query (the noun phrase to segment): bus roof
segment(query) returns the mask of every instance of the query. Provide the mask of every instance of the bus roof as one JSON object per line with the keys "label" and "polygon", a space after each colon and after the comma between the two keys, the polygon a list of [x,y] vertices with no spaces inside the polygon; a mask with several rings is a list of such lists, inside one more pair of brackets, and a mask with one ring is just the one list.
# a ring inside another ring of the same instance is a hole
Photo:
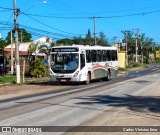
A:
{"label": "bus roof", "polygon": [[104,46],[96,45],[92,46],[88,45],[69,45],[65,46],[61,46],[51,47],[54,48],[76,48],[74,47],[81,49],[87,50],[88,49],[112,49],[110,50],[114,49],[112,50],[117,50],[117,47],[112,47]]}

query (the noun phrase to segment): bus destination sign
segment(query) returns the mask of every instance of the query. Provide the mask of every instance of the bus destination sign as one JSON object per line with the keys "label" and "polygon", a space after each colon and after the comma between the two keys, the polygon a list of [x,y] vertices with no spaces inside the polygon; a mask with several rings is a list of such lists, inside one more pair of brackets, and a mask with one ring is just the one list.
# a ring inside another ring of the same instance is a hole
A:
{"label": "bus destination sign", "polygon": [[52,52],[78,52],[78,48],[54,48],[53,47]]}

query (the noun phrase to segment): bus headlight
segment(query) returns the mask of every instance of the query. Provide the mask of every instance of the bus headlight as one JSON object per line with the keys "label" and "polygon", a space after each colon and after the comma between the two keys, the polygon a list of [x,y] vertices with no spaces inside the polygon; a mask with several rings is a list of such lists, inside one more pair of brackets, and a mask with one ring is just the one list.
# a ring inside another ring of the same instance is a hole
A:
{"label": "bus headlight", "polygon": [[79,71],[78,71],[72,76],[75,77],[78,75]]}

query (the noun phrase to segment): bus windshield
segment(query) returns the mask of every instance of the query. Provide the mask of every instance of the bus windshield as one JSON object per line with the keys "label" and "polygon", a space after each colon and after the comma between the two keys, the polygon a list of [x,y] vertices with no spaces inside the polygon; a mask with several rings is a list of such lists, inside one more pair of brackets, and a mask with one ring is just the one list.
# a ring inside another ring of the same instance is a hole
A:
{"label": "bus windshield", "polygon": [[62,53],[58,53],[56,54],[52,54],[51,66],[52,70],[56,73],[72,73],[78,68],[79,62],[79,57],[78,53],[68,53],[66,54]]}

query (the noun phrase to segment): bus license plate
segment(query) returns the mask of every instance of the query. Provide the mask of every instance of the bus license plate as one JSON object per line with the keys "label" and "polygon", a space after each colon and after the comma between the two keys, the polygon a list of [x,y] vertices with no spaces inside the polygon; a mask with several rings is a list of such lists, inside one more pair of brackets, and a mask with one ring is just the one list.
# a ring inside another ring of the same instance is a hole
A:
{"label": "bus license plate", "polygon": [[63,82],[66,82],[66,79],[62,79],[59,81]]}

